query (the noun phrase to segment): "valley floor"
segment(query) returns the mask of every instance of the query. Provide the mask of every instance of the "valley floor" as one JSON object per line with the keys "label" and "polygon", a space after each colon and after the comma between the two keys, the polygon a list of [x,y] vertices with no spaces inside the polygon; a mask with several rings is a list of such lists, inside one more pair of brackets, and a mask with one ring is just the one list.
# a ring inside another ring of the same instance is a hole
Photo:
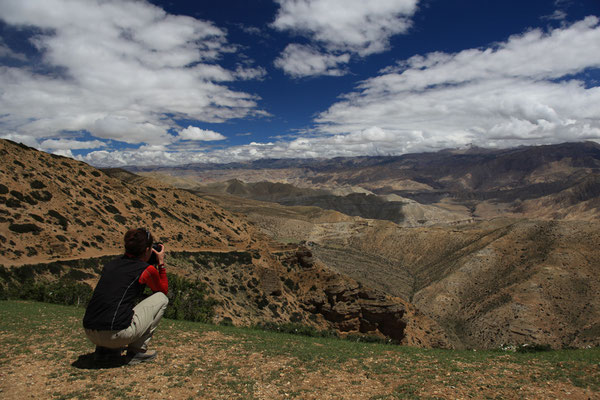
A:
{"label": "valley floor", "polygon": [[95,369],[89,355],[94,348],[85,338],[81,324],[83,309],[79,308],[30,302],[2,301],[0,305],[0,398],[7,399],[37,398],[42,399],[112,399],[116,398],[139,399],[169,398],[176,399],[405,399],[416,398],[439,399],[455,398],[494,399],[600,399],[600,348],[530,353],[430,350],[379,344],[357,343],[337,339],[313,338],[231,327],[224,327],[181,321],[163,320],[152,343],[160,354],[155,362],[133,366]]}

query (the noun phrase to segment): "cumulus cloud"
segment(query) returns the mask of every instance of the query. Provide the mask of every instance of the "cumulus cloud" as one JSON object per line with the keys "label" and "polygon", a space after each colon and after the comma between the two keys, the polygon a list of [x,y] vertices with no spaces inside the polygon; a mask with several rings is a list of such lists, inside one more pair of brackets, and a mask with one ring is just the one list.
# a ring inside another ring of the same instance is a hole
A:
{"label": "cumulus cloud", "polygon": [[69,150],[82,149],[96,149],[106,147],[106,143],[98,140],[88,141],[81,141],[65,139],[47,139],[38,144],[40,148],[46,150],[64,150],[71,149]]}
{"label": "cumulus cloud", "polygon": [[[281,5],[272,27],[282,31],[288,31],[308,38],[313,42],[311,47],[295,44],[288,45],[275,64],[293,77],[317,75],[319,71],[324,75],[342,75],[345,70],[336,66],[348,63],[351,55],[362,57],[388,50],[389,40],[393,35],[404,33],[410,28],[412,15],[416,12],[418,0],[397,0],[375,1],[353,0],[276,0]],[[302,62],[302,57],[308,53],[313,63]],[[301,62],[300,67],[294,68],[292,61]],[[317,45],[320,50],[316,50]]]}
{"label": "cumulus cloud", "polygon": [[350,56],[349,54],[343,54],[338,56],[329,54],[324,54],[315,48],[311,46],[295,44],[290,44],[276,60],[275,65],[283,70],[287,74],[293,77],[301,77],[322,75],[335,76],[340,76],[345,74],[346,70],[342,65],[348,63]]}
{"label": "cumulus cloud", "polygon": [[486,49],[468,49],[455,54],[435,53],[413,57],[383,71],[380,75],[362,82],[356,90],[318,116],[316,120],[322,133],[350,137],[371,127],[378,127],[397,139],[388,149],[395,153],[460,146],[472,143],[484,146],[507,146],[525,144],[553,143],[571,140],[600,139],[600,117],[595,110],[600,110],[600,87],[588,87],[576,78],[577,74],[592,68],[600,68],[600,29],[598,17],[589,17],[570,26],[548,32],[537,29],[511,37],[508,41]]}
{"label": "cumulus cloud", "polygon": [[328,50],[351,51],[363,56],[383,51],[387,48],[390,36],[406,32],[411,24],[410,18],[416,10],[418,0],[397,0],[375,1],[353,0],[276,0],[281,5],[273,25],[278,30],[288,30],[303,35],[323,44]]}
{"label": "cumulus cloud", "polygon": [[178,138],[182,140],[205,141],[215,141],[227,139],[224,135],[210,130],[204,130],[197,127],[189,126],[183,130],[179,133]]}
{"label": "cumulus cloud", "polygon": [[[179,162],[221,162],[242,161],[260,158],[322,157],[399,154],[465,146],[470,144],[498,148],[522,145],[548,144],[569,141],[591,140],[600,142],[600,87],[586,85],[577,75],[593,69],[600,70],[600,19],[589,17],[572,25],[550,31],[534,30],[512,37],[505,42],[483,49],[469,49],[456,53],[431,53],[405,60],[384,70],[378,75],[361,83],[354,92],[348,94],[317,117],[314,131],[289,141],[283,140],[195,152],[179,153]],[[105,165],[134,163],[136,154],[90,152],[86,161]],[[165,153],[162,164],[177,163],[172,155]]]}
{"label": "cumulus cloud", "polygon": [[[240,67],[234,71],[225,70],[217,62],[224,54],[234,52],[236,47],[228,44],[225,32],[210,22],[168,14],[163,10],[144,1],[120,0],[5,0],[0,3],[0,17],[6,23],[26,30],[32,28],[37,31],[31,40],[42,55],[43,66],[53,74],[37,73],[28,68],[0,67],[0,85],[3,91],[0,101],[0,129],[6,133],[48,138],[59,136],[64,131],[87,131],[98,138],[113,139],[129,143],[168,144],[174,139],[167,131],[178,128],[174,118],[216,122],[262,113],[257,107],[256,96],[230,89],[221,83],[242,79],[261,78],[266,73],[260,68]],[[0,51],[9,51],[0,42]]]}

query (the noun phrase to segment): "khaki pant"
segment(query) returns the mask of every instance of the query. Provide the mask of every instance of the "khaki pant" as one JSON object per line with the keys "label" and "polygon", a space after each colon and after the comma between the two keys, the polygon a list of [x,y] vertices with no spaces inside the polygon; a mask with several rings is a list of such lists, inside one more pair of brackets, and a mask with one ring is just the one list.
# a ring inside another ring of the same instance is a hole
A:
{"label": "khaki pant", "polygon": [[117,348],[127,347],[131,350],[136,351],[146,351],[149,342],[163,315],[168,303],[168,297],[160,291],[152,295],[141,302],[133,308],[134,314],[131,323],[129,327],[119,331],[113,331],[109,330],[101,331],[89,329],[85,330],[87,336],[91,342],[99,346],[116,349]]}

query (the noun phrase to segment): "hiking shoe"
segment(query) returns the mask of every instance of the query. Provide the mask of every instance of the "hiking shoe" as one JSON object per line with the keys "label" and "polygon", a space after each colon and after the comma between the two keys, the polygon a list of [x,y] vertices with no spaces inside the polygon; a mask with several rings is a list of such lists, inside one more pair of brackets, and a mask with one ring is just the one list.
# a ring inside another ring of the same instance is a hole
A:
{"label": "hiking shoe", "polygon": [[139,363],[153,360],[157,355],[157,351],[153,350],[142,351],[136,352],[129,350],[127,352],[127,357],[129,360],[127,365],[134,365]]}
{"label": "hiking shoe", "polygon": [[100,346],[96,346],[94,354],[94,361],[104,363],[116,361],[120,359],[123,348],[119,348],[113,349]]}

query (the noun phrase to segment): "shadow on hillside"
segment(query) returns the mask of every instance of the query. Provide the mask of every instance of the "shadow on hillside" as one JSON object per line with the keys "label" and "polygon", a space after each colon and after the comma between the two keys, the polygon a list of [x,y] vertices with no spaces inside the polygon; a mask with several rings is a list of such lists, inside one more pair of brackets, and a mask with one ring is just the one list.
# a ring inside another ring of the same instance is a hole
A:
{"label": "shadow on hillside", "polygon": [[107,360],[97,360],[94,352],[86,354],[80,355],[71,365],[76,368],[81,369],[103,369],[118,368],[128,364],[130,360],[128,357],[124,356],[113,357]]}

